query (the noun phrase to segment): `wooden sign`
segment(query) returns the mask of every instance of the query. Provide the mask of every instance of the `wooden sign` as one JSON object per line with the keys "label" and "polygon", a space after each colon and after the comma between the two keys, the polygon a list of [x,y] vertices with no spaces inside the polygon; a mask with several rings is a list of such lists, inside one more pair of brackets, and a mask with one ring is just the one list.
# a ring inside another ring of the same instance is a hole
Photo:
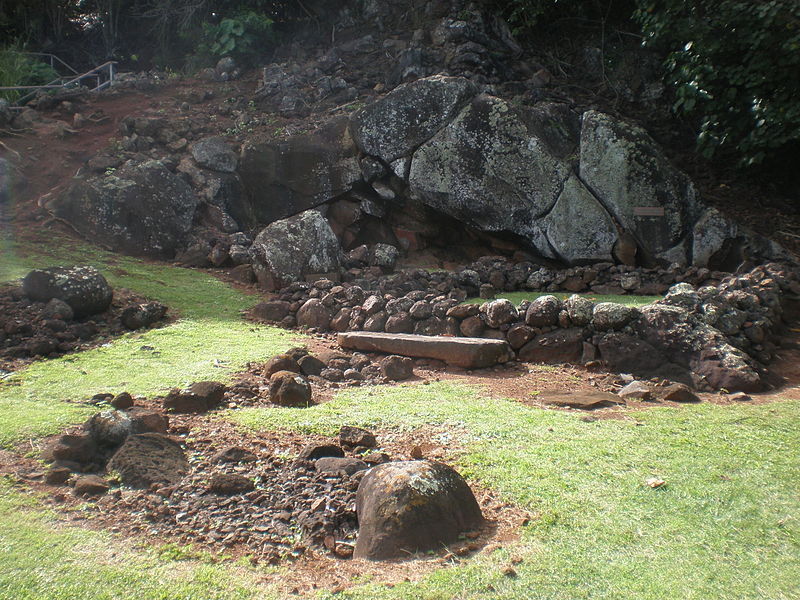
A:
{"label": "wooden sign", "polygon": [[633,212],[635,216],[646,217],[662,217],[666,214],[663,207],[634,207]]}

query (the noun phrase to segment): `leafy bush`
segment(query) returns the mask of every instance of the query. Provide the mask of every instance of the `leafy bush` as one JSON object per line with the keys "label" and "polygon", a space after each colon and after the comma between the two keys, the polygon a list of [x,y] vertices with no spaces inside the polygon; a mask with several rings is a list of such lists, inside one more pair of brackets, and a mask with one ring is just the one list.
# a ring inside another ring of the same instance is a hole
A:
{"label": "leafy bush", "polygon": [[800,3],[796,0],[741,1],[733,0],[638,0],[639,7],[636,14],[644,30],[646,43],[669,52],[665,63],[668,78],[676,91],[675,111],[700,118],[699,148],[708,158],[718,149],[731,148],[740,156],[742,164],[757,164],[774,155],[788,144],[800,142]]}
{"label": "leafy bush", "polygon": [[[47,84],[57,78],[58,74],[47,64],[25,55],[17,44],[0,49],[0,86],[4,87],[17,86],[31,86]],[[26,93],[12,90],[0,92],[0,97],[13,102]]]}
{"label": "leafy bush", "polygon": [[264,15],[253,11],[245,11],[234,16],[223,18],[218,24],[202,23],[203,41],[200,47],[215,57],[231,56],[241,61],[247,62],[256,57],[264,46],[274,40],[273,21]]}

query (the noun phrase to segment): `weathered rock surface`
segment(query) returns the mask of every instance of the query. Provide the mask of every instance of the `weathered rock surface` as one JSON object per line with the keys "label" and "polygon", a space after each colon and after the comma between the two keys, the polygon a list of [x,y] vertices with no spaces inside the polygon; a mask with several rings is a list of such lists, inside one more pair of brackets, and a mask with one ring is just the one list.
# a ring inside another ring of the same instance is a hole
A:
{"label": "weathered rock surface", "polygon": [[[433,208],[483,231],[508,231],[530,239],[536,237],[541,228],[537,221],[553,208],[569,175],[570,168],[565,151],[569,144],[560,128],[547,126],[553,122],[545,117],[543,108],[515,108],[499,98],[483,95],[474,99],[455,120],[414,153],[409,178],[411,193]],[[540,243],[536,249],[545,250],[545,244]]]}
{"label": "weathered rock surface", "polygon": [[391,462],[371,468],[363,478],[357,491],[357,512],[359,523],[359,532],[353,557],[380,560],[403,557],[414,552],[435,549],[457,540],[459,535],[482,525],[483,519],[480,508],[470,488],[458,473],[446,465],[430,461]]}
{"label": "weathered rock surface", "polygon": [[438,359],[452,365],[467,368],[483,368],[508,361],[514,355],[506,341],[477,338],[447,338],[410,334],[394,334],[363,332],[339,333],[337,340],[341,347],[370,352],[380,352],[410,357]]}
{"label": "weathered rock surface", "polygon": [[348,119],[340,118],[332,121],[313,133],[293,137],[288,140],[261,144],[244,144],[239,171],[250,198],[254,213],[260,223],[268,224],[297,214],[322,204],[348,191],[362,177],[358,157],[358,150],[348,130]]}
{"label": "weathered rock surface", "polygon": [[307,380],[301,375],[297,373],[289,371],[279,371],[270,376],[269,389],[269,395],[270,401],[281,406],[298,407],[306,407],[311,403],[312,393],[311,387]]}
{"label": "weathered rock surface", "polygon": [[192,145],[191,150],[192,156],[199,166],[226,173],[233,173],[236,169],[238,161],[236,154],[221,137],[209,137],[198,141]]}
{"label": "weathered rock surface", "polygon": [[351,131],[357,144],[366,154],[380,158],[387,164],[409,155],[451,121],[458,113],[477,93],[477,89],[473,83],[464,78],[435,76],[398,87],[385,97],[355,113],[351,118]]}
{"label": "weathered rock surface", "polygon": [[257,262],[254,266],[260,284],[267,289],[276,289],[294,281],[302,279],[303,275],[310,273],[325,273],[339,270],[342,251],[338,240],[327,222],[317,210],[309,210],[296,216],[272,223],[260,232],[253,243],[253,249]]}
{"label": "weathered rock surface", "polygon": [[118,473],[122,482],[126,485],[137,488],[147,488],[154,484],[170,484],[179,482],[189,471],[189,464],[184,452],[178,443],[166,436],[154,433],[131,435],[113,456],[108,464],[108,470]]}
{"label": "weathered rock surface", "polygon": [[153,160],[141,163],[129,162],[112,174],[86,179],[76,179],[64,192],[47,203],[46,207],[56,216],[66,220],[82,234],[96,242],[130,254],[169,258],[183,245],[192,227],[193,218],[199,201],[196,195],[185,181],[171,172],[160,161]]}
{"label": "weathered rock surface", "polygon": [[[648,134],[640,128],[595,111],[589,111],[583,115],[580,149],[580,178],[650,257],[686,264],[688,260],[688,238],[693,225],[699,214],[700,205],[694,185],[686,175],[675,168]],[[654,211],[646,215],[641,212],[642,208]]]}
{"label": "weathered rock surface", "polygon": [[83,317],[102,312],[108,309],[113,297],[113,291],[103,275],[93,267],[84,266],[74,267],[54,267],[32,270],[23,280],[23,291],[32,301],[47,302],[55,298],[64,302],[72,309],[75,316]]}

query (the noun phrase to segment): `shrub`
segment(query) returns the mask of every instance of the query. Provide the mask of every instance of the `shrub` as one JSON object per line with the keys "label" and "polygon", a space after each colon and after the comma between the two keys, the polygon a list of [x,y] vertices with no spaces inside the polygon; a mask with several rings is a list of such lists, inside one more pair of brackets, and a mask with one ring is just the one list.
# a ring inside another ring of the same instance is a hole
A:
{"label": "shrub", "polygon": [[[52,81],[59,75],[48,65],[24,54],[19,45],[12,45],[0,50],[0,87],[44,85]],[[22,91],[7,90],[0,93],[1,97],[12,103],[28,92]]]}
{"label": "shrub", "polygon": [[272,27],[273,21],[264,15],[253,11],[245,11],[231,17],[224,18],[217,24],[203,23],[201,49],[214,57],[231,56],[240,61],[249,62],[256,58],[263,48],[274,40],[274,35]]}
{"label": "shrub", "polygon": [[669,52],[665,64],[668,79],[676,91],[675,110],[700,119],[699,150],[709,158],[718,149],[731,148],[739,155],[743,164],[756,164],[774,156],[781,148],[800,141],[800,3],[796,0],[740,1],[734,0],[639,0],[636,14],[645,34],[645,43]]}

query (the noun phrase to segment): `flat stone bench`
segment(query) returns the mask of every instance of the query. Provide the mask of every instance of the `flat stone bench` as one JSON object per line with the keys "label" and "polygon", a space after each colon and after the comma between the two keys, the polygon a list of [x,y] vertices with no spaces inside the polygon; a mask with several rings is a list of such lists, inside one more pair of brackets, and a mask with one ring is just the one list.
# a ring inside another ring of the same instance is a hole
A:
{"label": "flat stone bench", "polygon": [[451,365],[469,369],[484,368],[506,362],[515,356],[507,342],[501,340],[477,338],[429,336],[410,334],[376,333],[359,331],[338,334],[338,343],[343,348],[369,352],[378,352],[409,357],[437,359]]}

